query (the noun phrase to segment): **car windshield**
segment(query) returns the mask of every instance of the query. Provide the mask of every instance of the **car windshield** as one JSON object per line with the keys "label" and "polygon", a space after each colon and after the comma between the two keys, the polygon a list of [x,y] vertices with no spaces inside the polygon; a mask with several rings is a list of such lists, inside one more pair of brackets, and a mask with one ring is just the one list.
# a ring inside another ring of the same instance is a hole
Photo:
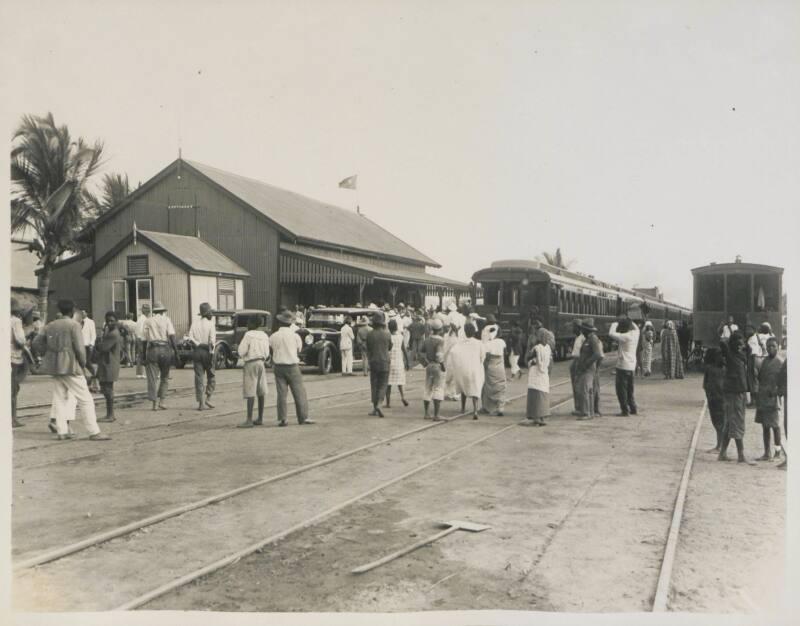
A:
{"label": "car windshield", "polygon": [[307,326],[310,327],[325,328],[341,326],[344,322],[344,313],[337,313],[323,312],[313,312],[308,319]]}
{"label": "car windshield", "polygon": [[220,315],[216,317],[216,326],[217,330],[229,330],[233,329],[233,320],[231,315]]}

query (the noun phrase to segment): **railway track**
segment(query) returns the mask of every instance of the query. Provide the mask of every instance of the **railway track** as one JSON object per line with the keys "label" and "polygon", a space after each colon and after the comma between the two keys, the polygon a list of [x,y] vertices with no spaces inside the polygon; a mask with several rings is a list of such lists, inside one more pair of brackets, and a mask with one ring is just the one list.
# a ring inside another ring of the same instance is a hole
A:
{"label": "railway track", "polygon": [[[439,428],[462,418],[464,413],[446,418],[441,422],[431,422],[386,438],[274,475],[136,521],[86,538],[78,542],[44,553],[14,564],[15,575],[34,567],[34,572],[42,567],[88,550],[95,549],[115,539],[131,535],[149,527],[223,502],[328,465],[334,464],[376,448],[389,446],[394,442],[409,438],[416,434]],[[176,590],[304,529],[314,526],[334,514],[375,494],[504,433],[516,427],[516,423],[501,426],[457,446],[380,483],[372,486],[312,516],[213,561],[200,566],[115,607],[118,611],[139,608],[166,594]],[[653,607],[654,612],[666,610],[671,568],[676,548],[682,510],[691,469],[691,465],[703,418],[702,412],[695,427],[679,490],[676,497]],[[556,408],[570,402],[568,398],[552,405]],[[556,388],[569,384],[567,379],[552,386]],[[523,398],[524,393],[508,399],[513,402]]]}

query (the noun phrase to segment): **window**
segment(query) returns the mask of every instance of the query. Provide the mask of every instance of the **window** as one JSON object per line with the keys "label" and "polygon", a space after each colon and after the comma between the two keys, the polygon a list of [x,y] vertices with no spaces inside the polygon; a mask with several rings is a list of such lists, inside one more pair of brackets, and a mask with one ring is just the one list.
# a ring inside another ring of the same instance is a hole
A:
{"label": "window", "polygon": [[696,307],[698,311],[713,311],[720,312],[725,310],[724,301],[724,275],[716,274],[700,275],[696,276],[696,295],[697,293]]}
{"label": "window", "polygon": [[754,274],[753,310],[761,312],[765,311],[772,312],[777,312],[779,309],[780,298],[779,287],[779,276],[776,274]]}
{"label": "window", "polygon": [[124,319],[128,309],[127,302],[127,282],[123,280],[116,280],[112,282],[112,309],[117,315],[119,319]]}
{"label": "window", "polygon": [[149,275],[149,259],[148,255],[129,255],[127,258],[127,273],[131,276]]}
{"label": "window", "polygon": [[218,305],[218,309],[223,310],[235,310],[236,306],[235,297],[235,280],[228,278],[218,278],[218,292],[217,296]]}
{"label": "window", "polygon": [[728,312],[745,312],[750,310],[751,299],[750,295],[751,283],[751,275],[747,274],[727,274],[727,306],[726,308]]}

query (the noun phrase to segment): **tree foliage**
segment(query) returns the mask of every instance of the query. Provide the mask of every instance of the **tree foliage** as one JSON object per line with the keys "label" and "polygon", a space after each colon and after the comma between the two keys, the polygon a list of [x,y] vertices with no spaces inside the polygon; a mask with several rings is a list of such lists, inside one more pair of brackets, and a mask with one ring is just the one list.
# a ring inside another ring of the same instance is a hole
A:
{"label": "tree foliage", "polygon": [[127,174],[113,173],[107,173],[102,176],[99,194],[95,194],[88,190],[84,190],[84,197],[88,208],[91,212],[91,217],[95,218],[99,217],[119,204],[129,195],[131,190]]}
{"label": "tree foliage", "polygon": [[552,266],[565,269],[569,269],[574,263],[576,261],[572,259],[568,261],[563,257],[560,247],[553,253],[545,251],[540,255],[539,259],[544,262]]}
{"label": "tree foliage", "polygon": [[93,212],[86,199],[87,183],[100,167],[103,150],[103,143],[97,140],[91,145],[81,137],[73,139],[66,125],[57,126],[52,113],[43,117],[24,115],[13,135],[11,154],[11,229],[13,233],[27,228],[35,236],[30,250],[39,257],[42,269],[39,275],[39,304],[42,316],[46,317],[50,275],[55,264],[66,253],[79,251],[80,247],[76,240],[77,235],[93,216]]}

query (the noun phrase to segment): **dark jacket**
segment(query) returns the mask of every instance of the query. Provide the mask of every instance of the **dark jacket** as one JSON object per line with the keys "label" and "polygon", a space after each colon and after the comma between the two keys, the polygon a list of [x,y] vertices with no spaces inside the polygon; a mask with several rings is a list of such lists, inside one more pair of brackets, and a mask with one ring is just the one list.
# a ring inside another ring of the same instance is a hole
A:
{"label": "dark jacket", "polygon": [[723,389],[725,393],[744,393],[748,391],[747,370],[747,355],[743,352],[734,351],[730,349],[727,342],[720,342],[720,348],[724,357],[726,371]]}
{"label": "dark jacket", "polygon": [[387,329],[383,327],[378,327],[371,330],[366,339],[366,350],[370,369],[377,372],[384,371],[389,371],[390,361],[389,356],[392,346],[391,335]]}
{"label": "dark jacket", "polygon": [[97,360],[98,365],[97,374],[97,378],[99,382],[115,382],[119,377],[121,351],[123,344],[123,339],[118,329],[107,330],[97,342],[96,346]]}

